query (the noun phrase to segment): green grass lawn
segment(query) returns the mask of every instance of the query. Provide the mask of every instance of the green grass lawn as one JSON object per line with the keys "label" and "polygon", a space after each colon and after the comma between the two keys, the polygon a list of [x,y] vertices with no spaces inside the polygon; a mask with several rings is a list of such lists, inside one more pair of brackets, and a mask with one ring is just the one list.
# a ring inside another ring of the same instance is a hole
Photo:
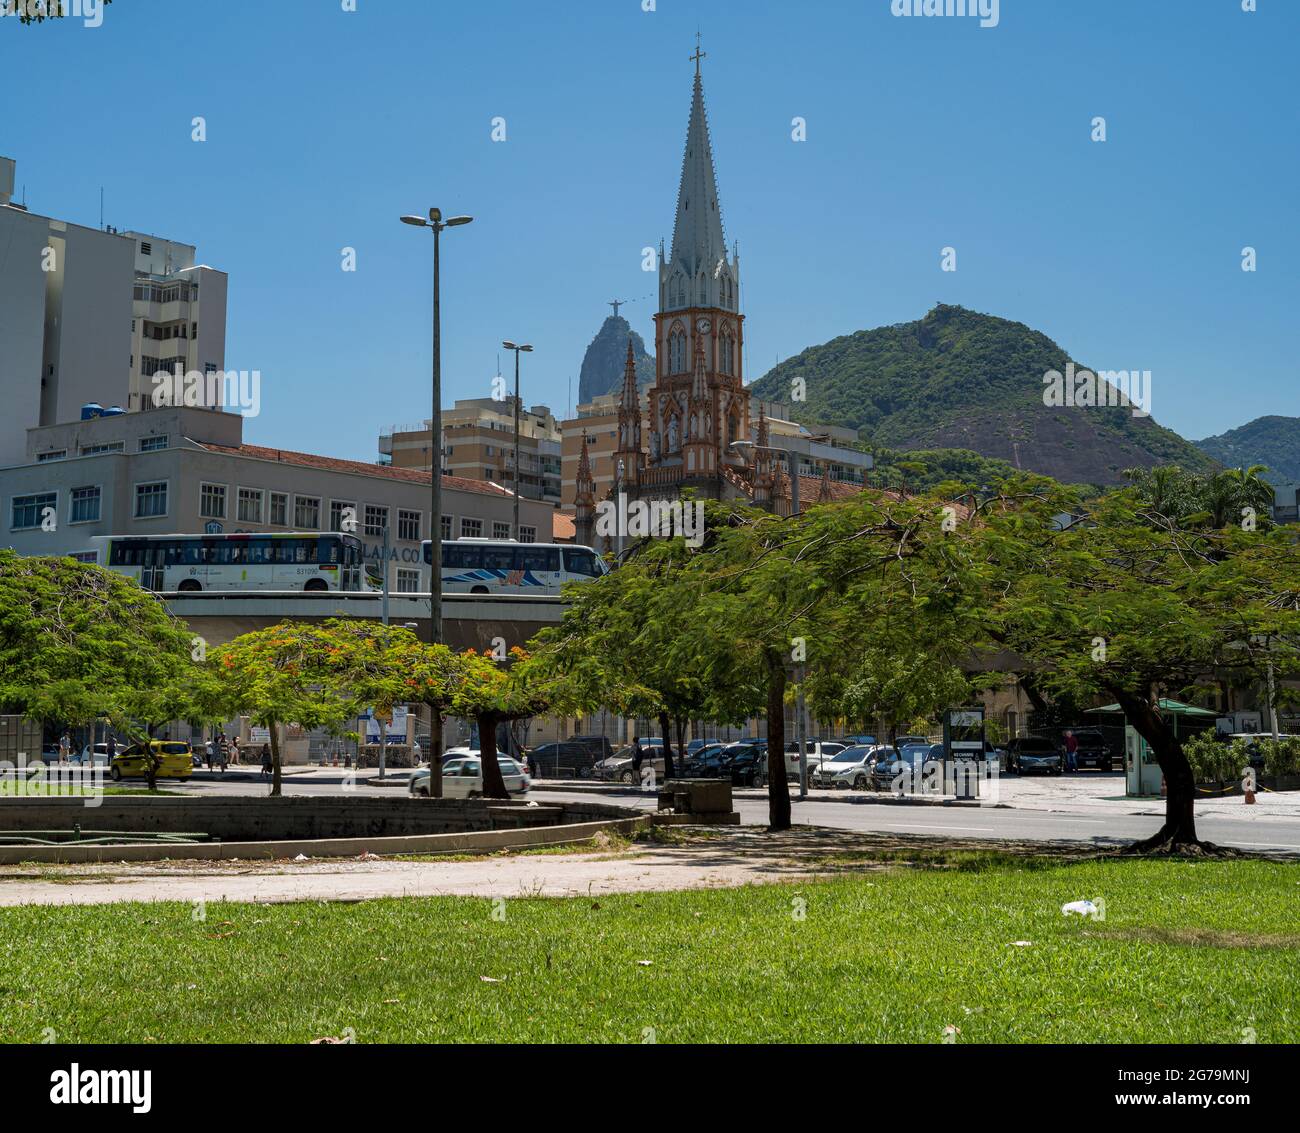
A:
{"label": "green grass lawn", "polygon": [[[34,1042],[50,1027],[59,1042],[304,1041],[351,1032],[358,1042],[413,1041],[643,1042],[654,1041],[761,1042],[791,1041],[940,1042],[946,1025],[960,1027],[957,1042],[1239,1042],[1250,1026],[1261,1043],[1293,1041],[1300,1008],[1300,867],[1263,862],[1097,861],[1063,865],[990,858],[940,870],[903,865],[818,883],[579,899],[510,899],[499,921],[487,899],[448,898],[391,900],[356,904],[209,905],[201,921],[186,904],[0,909],[0,1041]],[[1105,921],[1062,916],[1061,904],[1084,897],[1105,900]]]}

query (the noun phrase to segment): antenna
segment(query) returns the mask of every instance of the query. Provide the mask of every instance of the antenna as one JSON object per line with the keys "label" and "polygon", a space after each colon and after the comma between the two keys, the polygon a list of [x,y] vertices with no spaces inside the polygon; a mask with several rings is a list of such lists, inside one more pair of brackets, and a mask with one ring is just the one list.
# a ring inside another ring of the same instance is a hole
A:
{"label": "antenna", "polygon": [[100,230],[104,231],[104,189],[101,185],[100,192]]}

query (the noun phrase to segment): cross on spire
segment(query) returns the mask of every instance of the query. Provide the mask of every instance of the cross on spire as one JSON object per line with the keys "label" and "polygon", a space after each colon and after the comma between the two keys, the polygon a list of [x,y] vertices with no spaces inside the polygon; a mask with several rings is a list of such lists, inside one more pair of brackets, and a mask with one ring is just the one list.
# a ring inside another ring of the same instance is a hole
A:
{"label": "cross on spire", "polygon": [[702,58],[707,57],[707,53],[702,52],[700,43],[701,39],[701,33],[697,29],[697,45],[696,52],[690,58],[696,64],[696,75],[700,75],[700,62]]}

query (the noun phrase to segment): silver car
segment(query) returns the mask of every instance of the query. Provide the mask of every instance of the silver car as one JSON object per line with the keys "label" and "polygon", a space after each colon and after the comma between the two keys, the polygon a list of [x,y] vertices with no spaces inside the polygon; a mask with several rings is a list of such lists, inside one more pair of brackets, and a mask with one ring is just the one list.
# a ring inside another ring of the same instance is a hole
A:
{"label": "silver car", "polygon": [[[443,798],[480,798],[483,790],[481,758],[477,756],[466,757],[444,760],[442,771]],[[530,780],[525,770],[511,758],[498,755],[498,762],[507,791],[512,796],[522,796],[528,793]],[[412,795],[428,797],[430,793],[430,769],[426,766],[418,769],[411,776],[409,790]]]}

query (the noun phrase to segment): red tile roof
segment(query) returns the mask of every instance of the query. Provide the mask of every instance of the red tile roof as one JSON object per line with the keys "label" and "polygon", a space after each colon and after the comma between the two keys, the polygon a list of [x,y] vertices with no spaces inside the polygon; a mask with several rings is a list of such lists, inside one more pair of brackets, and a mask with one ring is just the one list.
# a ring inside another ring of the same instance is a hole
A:
{"label": "red tile roof", "polygon": [[576,540],[576,529],[575,516],[557,511],[553,514],[552,527],[552,541],[559,542]]}
{"label": "red tile roof", "polygon": [[[196,442],[204,450],[255,459],[329,471],[372,476],[415,483],[431,484],[431,473],[424,471],[388,466],[247,444],[232,446]],[[483,494],[513,496],[511,489],[490,481],[483,481],[443,474],[442,481],[444,487]]]}

